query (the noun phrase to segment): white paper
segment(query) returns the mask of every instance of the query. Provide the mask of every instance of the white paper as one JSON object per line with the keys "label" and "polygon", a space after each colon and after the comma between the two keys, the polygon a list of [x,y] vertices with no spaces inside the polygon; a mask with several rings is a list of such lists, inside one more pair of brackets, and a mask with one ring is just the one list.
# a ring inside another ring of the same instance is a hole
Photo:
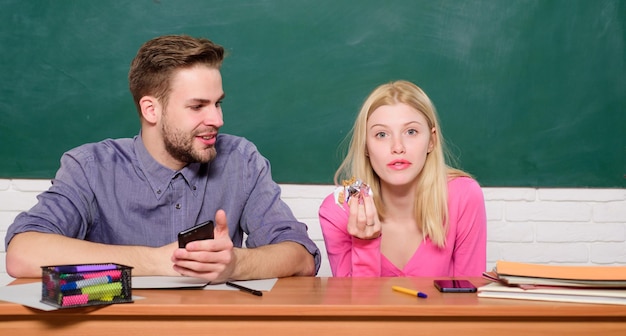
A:
{"label": "white paper", "polygon": [[[133,289],[160,289],[193,288],[201,288],[205,290],[239,290],[224,284],[208,284],[207,280],[198,278],[177,276],[134,276],[131,281]],[[278,280],[276,277],[271,279],[239,281],[231,281],[231,282],[253,289],[261,291],[270,291]]]}
{"label": "white paper", "polygon": [[208,284],[208,280],[190,277],[174,276],[133,276],[131,280],[131,285],[132,289],[165,289],[188,288],[201,288]]}
{"label": "white paper", "polygon": [[42,283],[39,282],[24,284],[0,287],[0,300],[11,302],[46,311],[58,310],[59,308],[40,302],[42,291]]}

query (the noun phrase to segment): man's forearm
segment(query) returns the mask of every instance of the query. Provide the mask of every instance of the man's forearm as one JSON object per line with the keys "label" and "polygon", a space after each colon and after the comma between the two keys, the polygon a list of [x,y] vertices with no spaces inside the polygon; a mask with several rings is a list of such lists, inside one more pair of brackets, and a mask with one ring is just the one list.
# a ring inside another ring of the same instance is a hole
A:
{"label": "man's forearm", "polygon": [[315,265],[314,258],[302,245],[295,242],[283,242],[281,243],[268,245],[255,248],[243,248],[235,249],[236,261],[235,270],[231,276],[233,280],[243,280],[295,276],[311,276],[315,275]]}
{"label": "man's forearm", "polygon": [[69,264],[104,263],[112,262],[133,267],[132,275],[177,275],[172,269],[170,256],[175,246],[169,247],[154,248],[142,246],[131,246],[107,245],[66,237],[60,235],[34,232],[24,232],[13,237],[7,249],[6,262],[7,272],[13,277],[19,278],[24,277],[41,277],[41,266]]}

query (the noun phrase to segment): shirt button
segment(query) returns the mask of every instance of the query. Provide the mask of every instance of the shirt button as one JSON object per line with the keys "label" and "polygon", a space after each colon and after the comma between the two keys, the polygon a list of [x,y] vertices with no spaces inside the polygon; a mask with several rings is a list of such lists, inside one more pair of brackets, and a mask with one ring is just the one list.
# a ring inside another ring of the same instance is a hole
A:
{"label": "shirt button", "polygon": [[182,206],[178,203],[178,205],[177,203],[175,207],[177,208],[175,209],[180,209],[181,207]]}
{"label": "shirt button", "polygon": [[191,188],[195,191],[197,188],[198,187],[194,186]]}
{"label": "shirt button", "polygon": [[157,194],[161,194],[161,190],[159,189],[155,192],[157,192]]}

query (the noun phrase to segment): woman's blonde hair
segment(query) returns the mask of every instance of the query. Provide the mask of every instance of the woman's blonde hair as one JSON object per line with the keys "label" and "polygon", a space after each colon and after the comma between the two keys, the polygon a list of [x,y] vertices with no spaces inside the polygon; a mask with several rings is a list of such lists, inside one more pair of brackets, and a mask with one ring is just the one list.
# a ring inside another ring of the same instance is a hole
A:
{"label": "woman's blonde hair", "polygon": [[374,171],[366,154],[366,128],[367,122],[372,112],[381,106],[403,103],[419,111],[426,118],[429,129],[435,129],[432,151],[428,154],[415,191],[415,199],[414,214],[425,239],[430,238],[433,243],[440,247],[444,247],[448,221],[447,194],[447,183],[450,178],[470,175],[462,171],[448,166],[446,162],[447,154],[436,111],[434,106],[426,94],[416,85],[408,81],[400,80],[381,85],[372,92],[365,101],[348,136],[352,135],[347,154],[334,176],[334,182],[339,185],[341,181],[355,177],[369,184],[373,192],[374,200],[380,220],[383,221],[386,215],[386,211],[381,195],[381,188],[380,179]]}

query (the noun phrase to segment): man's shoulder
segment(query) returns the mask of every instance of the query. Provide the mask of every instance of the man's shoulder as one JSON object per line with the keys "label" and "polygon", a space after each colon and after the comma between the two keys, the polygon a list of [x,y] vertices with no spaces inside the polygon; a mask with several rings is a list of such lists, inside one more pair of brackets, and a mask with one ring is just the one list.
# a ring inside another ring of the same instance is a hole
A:
{"label": "man's shoulder", "polygon": [[217,138],[216,145],[218,152],[223,153],[227,153],[236,151],[242,153],[248,153],[251,151],[257,151],[256,145],[249,140],[244,137],[234,135],[230,134],[226,134],[220,133]]}
{"label": "man's shoulder", "polygon": [[79,158],[102,158],[121,155],[123,156],[127,156],[134,152],[133,147],[133,138],[120,138],[118,139],[107,139],[96,142],[86,143],[72,149],[66,152],[66,155],[68,155]]}

